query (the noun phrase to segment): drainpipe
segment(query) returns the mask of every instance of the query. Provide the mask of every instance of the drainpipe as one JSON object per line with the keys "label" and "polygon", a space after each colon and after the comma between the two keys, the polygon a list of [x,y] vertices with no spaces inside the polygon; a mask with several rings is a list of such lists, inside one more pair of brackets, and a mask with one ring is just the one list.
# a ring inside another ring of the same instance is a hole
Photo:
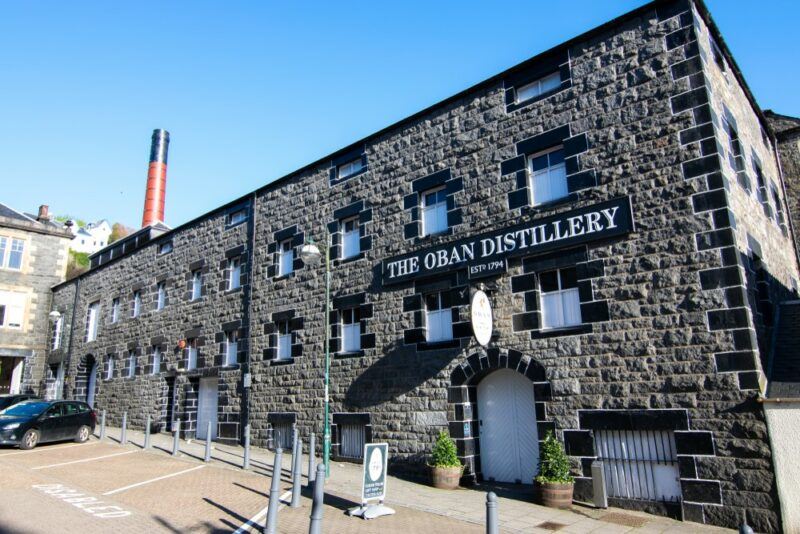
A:
{"label": "drainpipe", "polygon": [[60,364],[63,368],[64,372],[64,381],[62,384],[62,397],[66,381],[67,375],[69,371],[69,366],[71,361],[73,344],[74,330],[76,312],[79,296],[81,277],[78,277],[75,284],[75,289],[70,324],[70,331],[67,354],[66,355],[66,365],[65,365],[63,353]]}
{"label": "drainpipe", "polygon": [[[250,401],[252,385],[252,376],[250,372],[252,359],[252,331],[251,311],[252,289],[255,279],[255,267],[254,263],[255,255],[256,217],[256,193],[253,192],[250,203],[250,214],[247,227],[248,237],[249,274],[248,283],[245,289],[243,301],[243,310],[244,318],[243,323],[247,325],[248,332],[247,349],[247,360],[241,373],[243,402],[240,412],[240,438],[244,440],[245,427],[250,424]],[[250,376],[249,384],[245,382],[245,376]]]}

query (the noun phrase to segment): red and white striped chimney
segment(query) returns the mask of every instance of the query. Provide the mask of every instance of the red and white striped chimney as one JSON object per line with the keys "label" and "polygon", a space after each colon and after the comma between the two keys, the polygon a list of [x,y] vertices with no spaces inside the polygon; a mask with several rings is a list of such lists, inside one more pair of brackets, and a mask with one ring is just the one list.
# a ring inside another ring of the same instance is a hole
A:
{"label": "red and white striped chimney", "polygon": [[149,226],[164,221],[167,169],[167,160],[169,141],[169,132],[163,129],[153,130],[146,191],[142,223],[142,227]]}

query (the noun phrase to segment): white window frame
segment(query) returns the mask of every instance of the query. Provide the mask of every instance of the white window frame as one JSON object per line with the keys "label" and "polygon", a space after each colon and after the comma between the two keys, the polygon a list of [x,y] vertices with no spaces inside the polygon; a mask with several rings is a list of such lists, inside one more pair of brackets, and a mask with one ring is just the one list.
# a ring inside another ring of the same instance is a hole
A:
{"label": "white window frame", "polygon": [[[294,252],[292,245],[292,239],[287,239],[278,243],[278,277],[287,276],[293,272]],[[288,248],[284,246],[288,244]]]}
{"label": "white window frame", "polygon": [[114,362],[115,358],[112,356],[107,356],[107,366],[105,380],[109,380],[113,379],[114,371]]}
{"label": "white window frame", "polygon": [[[546,272],[556,272],[556,277],[559,289],[551,291],[544,292],[540,287],[540,305],[542,321],[542,330],[554,330],[574,327],[583,324],[580,309],[579,287],[563,289],[562,271],[568,268],[561,268]],[[573,310],[573,316],[568,318],[567,314],[570,309]]]}
{"label": "white window frame", "polygon": [[561,87],[561,78],[559,70],[535,80],[516,89],[516,102],[521,103],[556,90]]}
{"label": "white window frame", "polygon": [[99,327],[99,310],[100,304],[98,300],[89,305],[87,312],[88,316],[87,321],[86,338],[87,342],[95,341],[97,338]]}
{"label": "white window frame", "polygon": [[193,370],[197,368],[198,349],[197,344],[197,338],[192,338],[187,341],[186,350],[187,366],[187,370]]}
{"label": "white window frame", "polygon": [[361,156],[349,161],[342,164],[337,167],[337,176],[339,179],[343,179],[353,175],[361,171],[364,167],[364,165]]}
{"label": "white window frame", "polygon": [[0,303],[4,308],[4,312],[2,318],[0,318],[0,327],[16,330],[22,330],[24,325],[27,294],[15,291],[6,291],[4,290],[0,292]]}
{"label": "white window frame", "polygon": [[[564,198],[569,195],[566,173],[565,162],[563,156],[563,146],[559,145],[527,156],[527,167],[529,186],[531,193],[531,205],[535,206],[544,204]],[[534,160],[546,156],[548,160],[547,167],[543,169],[533,170]],[[550,155],[559,151],[562,151],[562,161],[554,165],[550,163]],[[549,191],[542,191],[542,181],[537,188],[537,180],[547,180]]]}
{"label": "white window frame", "polygon": [[241,287],[241,257],[233,257],[228,260],[228,290],[233,290]]}
{"label": "white window frame", "polygon": [[166,290],[166,282],[162,281],[157,284],[157,302],[156,307],[157,311],[163,310],[166,304],[167,291]]}
{"label": "white window frame", "polygon": [[133,296],[132,318],[136,318],[140,316],[141,312],[141,290],[135,290]]}
{"label": "white window frame", "polygon": [[[173,250],[173,245],[171,241],[167,241],[158,245],[158,255],[164,255],[172,252]],[[102,247],[102,243],[101,241],[101,245]]]}
{"label": "white window frame", "polygon": [[192,287],[191,300],[194,301],[199,300],[202,296],[202,274],[199,269],[192,272]]}
{"label": "white window frame", "polygon": [[[359,219],[357,216],[343,219],[341,223],[342,235],[342,258],[345,259],[351,258],[357,256],[361,253],[360,244],[360,232]],[[348,222],[353,224],[353,229],[347,230]]]}
{"label": "white window frame", "polygon": [[53,326],[53,333],[51,341],[51,350],[56,350],[60,348],[61,344],[61,339],[63,323],[64,316],[60,315],[56,321]]}
{"label": "white window frame", "polygon": [[136,360],[136,356],[135,351],[129,351],[126,366],[126,378],[134,378],[135,376]]}
{"label": "white window frame", "polygon": [[225,332],[225,351],[224,360],[225,358],[224,366],[230,366],[237,364],[238,340],[238,333],[234,330]]}
{"label": "white window frame", "polygon": [[118,322],[119,318],[120,301],[119,297],[115,297],[117,298],[112,299],[111,312],[111,323],[113,324]]}
{"label": "white window frame", "polygon": [[[426,330],[426,341],[430,343],[445,342],[453,339],[452,324],[452,307],[443,307],[443,292],[438,292],[431,295],[426,295],[425,300]],[[437,309],[429,309],[427,300],[431,296],[435,296],[437,303]]]}
{"label": "white window frame", "polygon": [[442,234],[449,228],[447,220],[447,205],[446,194],[444,199],[440,201],[436,201],[432,204],[427,204],[427,199],[428,195],[435,194],[445,190],[444,185],[421,192],[422,230],[422,236]]}
{"label": "white window frame", "polygon": [[360,309],[356,307],[341,310],[341,351],[345,353],[357,352],[361,350],[361,334]]}
{"label": "white window frame", "polygon": [[287,360],[291,359],[292,332],[288,321],[279,321],[276,326],[277,332],[277,337],[276,360]]}
{"label": "white window frame", "polygon": [[231,226],[237,225],[247,220],[247,209],[243,208],[230,213],[228,221],[228,225]]}
{"label": "white window frame", "polygon": [[161,362],[162,360],[162,355],[161,351],[158,347],[154,347],[152,355],[152,364],[151,375],[156,375],[160,373]]}
{"label": "white window frame", "polygon": [[5,236],[0,236],[0,269],[5,267],[6,258],[9,246],[9,238]]}

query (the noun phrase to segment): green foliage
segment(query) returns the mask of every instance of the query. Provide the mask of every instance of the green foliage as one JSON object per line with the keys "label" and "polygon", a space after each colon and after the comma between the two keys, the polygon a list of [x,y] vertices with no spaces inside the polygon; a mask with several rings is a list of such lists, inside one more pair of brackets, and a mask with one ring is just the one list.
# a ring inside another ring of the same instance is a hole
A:
{"label": "green foliage", "polygon": [[68,279],[73,278],[88,270],[90,265],[89,254],[87,253],[81,253],[70,249],[69,254],[66,277]]}
{"label": "green foliage", "polygon": [[432,465],[435,467],[461,467],[461,463],[457,456],[457,450],[454,442],[444,430],[440,431],[435,444],[432,450]]}
{"label": "green foliage", "polygon": [[548,431],[540,449],[539,473],[535,480],[540,483],[572,483],[574,480],[570,473],[570,463],[561,443],[554,435],[552,431]]}
{"label": "green foliage", "polygon": [[86,225],[86,222],[83,220],[72,216],[68,214],[63,215],[58,215],[54,217],[55,221],[63,223],[69,220],[73,220],[77,227],[82,227]]}
{"label": "green foliage", "polygon": [[108,240],[108,244],[113,243],[129,235],[134,232],[134,230],[120,223],[114,223],[112,226],[112,230]]}

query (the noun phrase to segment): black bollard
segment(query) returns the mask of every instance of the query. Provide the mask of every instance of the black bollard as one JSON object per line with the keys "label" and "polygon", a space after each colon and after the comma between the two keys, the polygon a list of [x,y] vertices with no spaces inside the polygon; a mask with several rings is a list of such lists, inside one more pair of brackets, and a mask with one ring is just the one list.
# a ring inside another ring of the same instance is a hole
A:
{"label": "black bollard", "polygon": [[151,423],[151,417],[148,413],[146,420],[146,423],[144,431],[145,432],[144,437],[144,442],[143,449],[149,449],[151,445],[150,443],[151,439],[150,433]]}
{"label": "black bollard", "polygon": [[499,534],[497,503],[497,495],[493,492],[488,492],[486,500],[486,534]]}
{"label": "black bollard", "polygon": [[277,448],[275,452],[272,478],[269,496],[268,510],[266,520],[266,525],[264,531],[265,534],[276,534],[277,530],[277,519],[280,494],[280,484],[282,468],[281,466],[282,456],[282,448]]}
{"label": "black bollard", "polygon": [[121,432],[120,444],[123,445],[127,444],[126,425],[127,427],[127,412],[124,412],[123,414]]}
{"label": "black bollard", "polygon": [[324,494],[325,468],[324,464],[319,464],[316,469],[312,508],[310,516],[309,534],[321,534],[322,530],[322,523],[324,508]]}

